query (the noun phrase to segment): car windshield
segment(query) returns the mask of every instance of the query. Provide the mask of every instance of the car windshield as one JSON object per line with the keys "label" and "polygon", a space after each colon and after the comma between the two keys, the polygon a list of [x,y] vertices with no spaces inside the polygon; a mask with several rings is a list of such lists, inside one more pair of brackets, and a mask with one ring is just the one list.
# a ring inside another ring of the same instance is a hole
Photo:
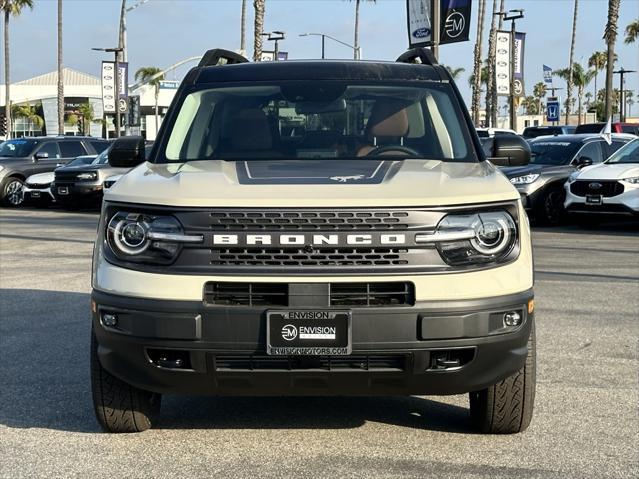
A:
{"label": "car windshield", "polygon": [[194,160],[325,159],[361,158],[379,155],[396,159],[423,158],[453,161],[478,161],[467,145],[471,144],[466,126],[462,124],[463,116],[449,85],[429,83],[412,86],[349,84],[340,81],[288,82],[227,86],[196,91],[186,96],[173,123],[168,141],[161,150],[157,162],[181,162]]}
{"label": "car windshield", "polygon": [[612,155],[605,163],[608,164],[639,164],[639,138],[627,144]]}
{"label": "car windshield", "polygon": [[580,142],[558,141],[533,141],[530,144],[532,154],[530,164],[561,165],[569,164],[575,154],[582,145]]}
{"label": "car windshield", "polygon": [[82,156],[76,158],[65,165],[66,166],[68,167],[81,166],[92,164],[92,163],[95,159],[95,157],[91,156]]}
{"label": "car windshield", "polygon": [[93,160],[91,164],[94,165],[100,165],[107,164],[108,162],[108,153],[110,148],[107,148],[107,149],[103,151]]}
{"label": "car windshield", "polygon": [[8,140],[0,143],[0,157],[8,157],[12,158],[27,157],[31,155],[38,141],[32,140],[14,139],[16,140]]}

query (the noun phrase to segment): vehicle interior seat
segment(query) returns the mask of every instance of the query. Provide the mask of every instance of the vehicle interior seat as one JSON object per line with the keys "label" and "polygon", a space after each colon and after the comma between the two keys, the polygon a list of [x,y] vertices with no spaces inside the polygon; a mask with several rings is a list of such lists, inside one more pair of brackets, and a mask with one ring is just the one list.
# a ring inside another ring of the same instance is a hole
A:
{"label": "vehicle interior seat", "polygon": [[239,111],[232,119],[231,126],[229,151],[222,154],[226,157],[277,157],[282,156],[280,152],[274,149],[274,142],[272,129],[267,116],[264,111],[258,108],[251,108]]}
{"label": "vehicle interior seat", "polygon": [[[356,156],[366,156],[377,147],[395,145],[400,146],[404,145],[404,138],[408,135],[409,129],[409,123],[407,109],[408,105],[404,101],[381,99],[375,103],[366,127],[366,137],[372,144],[365,145],[359,148]],[[395,154],[393,151],[389,151],[382,154]]]}

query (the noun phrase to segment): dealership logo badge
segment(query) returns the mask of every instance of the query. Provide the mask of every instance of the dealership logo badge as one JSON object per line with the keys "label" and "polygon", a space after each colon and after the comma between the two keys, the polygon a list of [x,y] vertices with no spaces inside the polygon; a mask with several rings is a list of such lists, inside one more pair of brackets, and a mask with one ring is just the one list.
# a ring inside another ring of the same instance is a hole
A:
{"label": "dealership logo badge", "polygon": [[593,190],[597,190],[601,188],[602,188],[603,185],[601,183],[595,182],[589,183],[589,188]]}
{"label": "dealership logo badge", "polygon": [[425,38],[430,36],[431,32],[432,31],[428,28],[420,28],[416,30],[412,32],[412,34],[414,38]]}
{"label": "dealership logo badge", "polygon": [[521,95],[523,92],[523,85],[520,79],[515,79],[514,84],[514,90],[516,95]]}
{"label": "dealership logo badge", "polygon": [[291,341],[297,338],[298,333],[297,329],[294,325],[288,324],[284,326],[283,325],[281,332],[282,338],[287,341]]}
{"label": "dealership logo badge", "polygon": [[446,18],[445,27],[445,33],[451,38],[455,38],[461,35],[465,28],[466,24],[466,20],[464,16],[459,12],[453,12]]}
{"label": "dealership logo badge", "polygon": [[508,54],[508,51],[505,49],[498,49],[497,52],[499,55],[504,55]]}

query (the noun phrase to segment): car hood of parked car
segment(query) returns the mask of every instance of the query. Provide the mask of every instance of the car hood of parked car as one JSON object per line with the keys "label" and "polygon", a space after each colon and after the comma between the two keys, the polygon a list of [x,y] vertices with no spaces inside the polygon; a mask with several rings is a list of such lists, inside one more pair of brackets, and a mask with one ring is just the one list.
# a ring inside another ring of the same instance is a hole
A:
{"label": "car hood of parked car", "polygon": [[401,161],[373,160],[336,161],[326,160],[261,160],[257,161],[195,161],[183,163],[158,164],[144,163],[120,179],[105,195],[106,201],[116,201],[177,206],[267,206],[271,207],[338,206],[435,206],[517,200],[519,195],[506,178],[490,162],[444,162],[436,160],[405,160]]}
{"label": "car hood of parked car", "polygon": [[32,175],[27,178],[26,183],[29,185],[40,185],[47,186],[53,182],[55,176],[54,172],[46,172]]}
{"label": "car hood of parked car", "polygon": [[597,165],[593,165],[582,169],[576,179],[579,180],[616,180],[634,177],[639,177],[639,164],[635,163],[620,163],[610,164],[602,163]]}
{"label": "car hood of parked car", "polygon": [[567,173],[569,169],[568,165],[552,165],[530,164],[525,166],[509,167],[502,167],[501,170],[508,178],[512,178],[532,174],[547,174],[552,175],[558,173]]}

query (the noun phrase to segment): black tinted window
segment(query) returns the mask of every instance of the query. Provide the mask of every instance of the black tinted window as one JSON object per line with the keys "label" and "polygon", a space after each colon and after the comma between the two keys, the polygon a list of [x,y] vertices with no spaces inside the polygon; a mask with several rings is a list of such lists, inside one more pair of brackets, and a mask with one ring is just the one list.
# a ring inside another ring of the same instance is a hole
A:
{"label": "black tinted window", "polygon": [[84,155],[87,153],[84,147],[80,141],[64,141],[59,143],[60,148],[61,152],[63,158],[71,158]]}
{"label": "black tinted window", "polygon": [[579,153],[577,159],[585,158],[589,158],[595,163],[599,163],[603,161],[601,149],[600,142],[595,141],[585,145]]}
{"label": "black tinted window", "polygon": [[53,141],[43,143],[42,147],[37,150],[37,153],[40,154],[44,153],[48,154],[48,158],[53,159],[60,158],[60,152],[58,148],[57,143]]}
{"label": "black tinted window", "polygon": [[540,138],[539,140],[534,140],[531,144],[532,155],[530,163],[534,164],[563,165],[569,164],[575,154],[581,145],[581,143],[577,143],[566,141],[546,141]]}
{"label": "black tinted window", "polygon": [[604,149],[604,153],[605,159],[609,157],[627,143],[625,142],[620,141],[616,140],[613,140],[610,146],[606,143],[602,145]]}
{"label": "black tinted window", "polygon": [[621,128],[622,132],[632,134],[639,135],[639,126],[627,125],[623,125]]}
{"label": "black tinted window", "polygon": [[0,157],[14,157],[14,158],[31,156],[32,152],[37,144],[37,141],[31,140],[15,139],[17,140],[10,140],[0,143]]}
{"label": "black tinted window", "polygon": [[95,141],[90,141],[90,143],[95,150],[98,154],[104,151],[109,145],[109,143],[105,141],[97,141],[93,140]]}

